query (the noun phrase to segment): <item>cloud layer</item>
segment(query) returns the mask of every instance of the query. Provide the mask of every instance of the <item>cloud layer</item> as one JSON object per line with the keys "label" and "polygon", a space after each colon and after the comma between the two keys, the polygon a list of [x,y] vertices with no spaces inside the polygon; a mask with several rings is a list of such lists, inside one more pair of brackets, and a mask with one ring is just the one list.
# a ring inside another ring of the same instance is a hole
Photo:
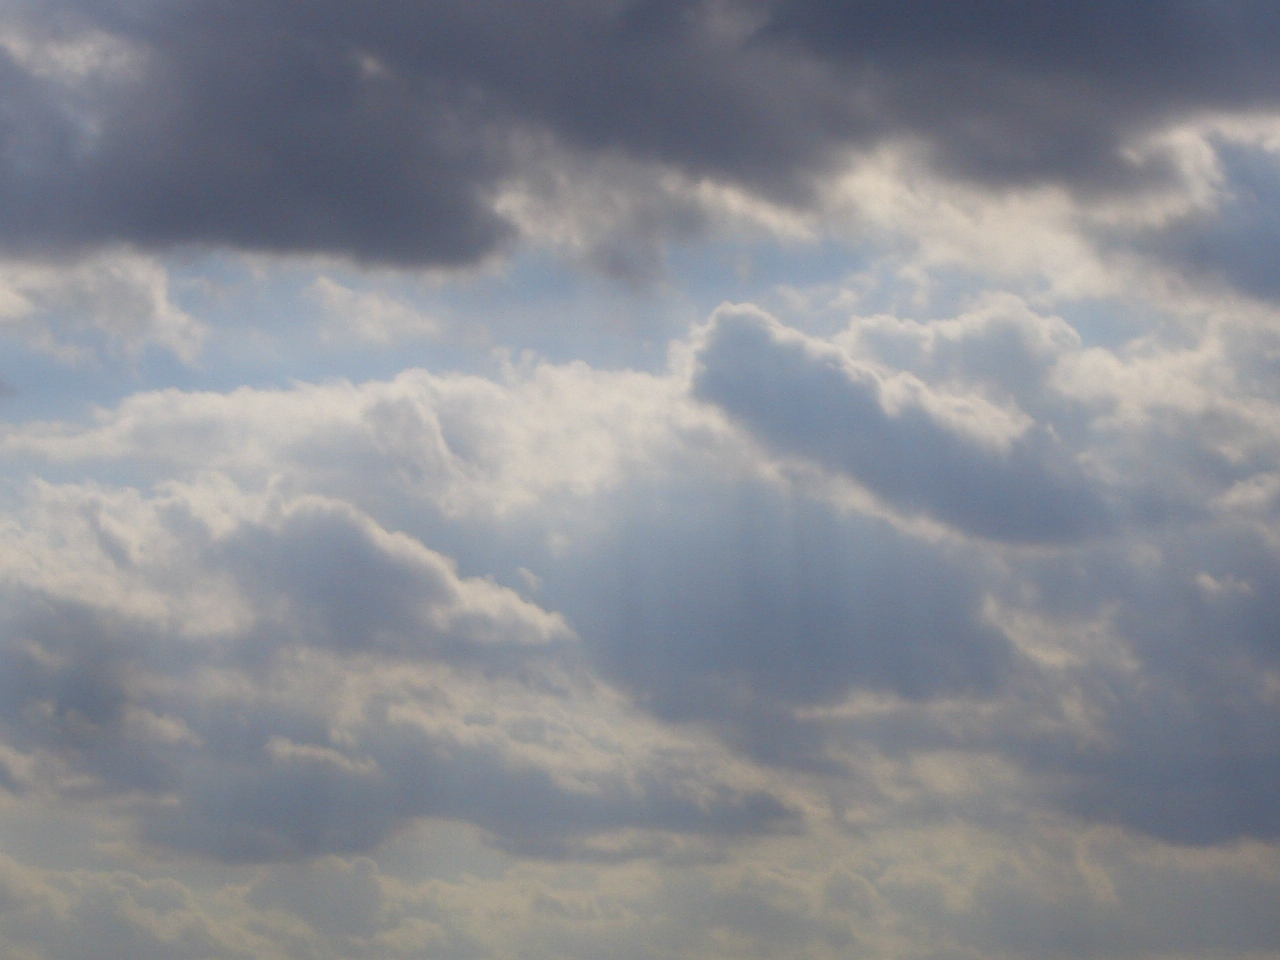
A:
{"label": "cloud layer", "polygon": [[1276,84],[1270,49],[1280,23],[1262,2],[1143,4],[1118,12],[1106,4],[945,3],[907,11],[887,5],[752,0],[557,2],[534,11],[510,2],[383,4],[375,16],[329,2],[258,4],[249,12],[205,0],[173,6],[143,3],[10,5],[0,63],[5,77],[2,239],[10,251],[49,251],[123,242],[155,248],[177,243],[331,253],[388,263],[449,265],[471,262],[500,248],[516,232],[501,197],[545,191],[547,156],[566,155],[602,162],[618,156],[699,181],[734,184],[785,202],[809,204],[815,177],[883,141],[919,141],[943,172],[991,184],[1063,183],[1073,188],[1112,190],[1169,177],[1168,158],[1139,159],[1133,145],[1149,132],[1208,111],[1255,112],[1274,104]]}
{"label": "cloud layer", "polygon": [[1276,958],[1280,883],[1280,391],[1274,259],[1280,152],[1275,55],[1280,18],[1263,2],[826,3],[815,0],[491,0],[414,2],[0,1],[0,958],[684,958]]}

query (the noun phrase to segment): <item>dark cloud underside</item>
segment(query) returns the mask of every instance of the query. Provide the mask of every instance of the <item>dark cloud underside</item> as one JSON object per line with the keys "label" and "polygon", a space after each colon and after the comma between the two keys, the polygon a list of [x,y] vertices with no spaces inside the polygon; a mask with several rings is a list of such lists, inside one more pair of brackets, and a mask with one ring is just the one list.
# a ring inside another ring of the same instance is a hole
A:
{"label": "dark cloud underside", "polygon": [[944,169],[991,182],[1057,180],[1084,186],[1129,183],[1136,171],[1117,151],[1124,136],[1183,113],[1205,108],[1244,109],[1273,104],[1280,86],[1273,55],[1280,17],[1263,3],[867,3],[560,0],[534,5],[503,1],[354,5],[330,2],[236,4],[192,0],[170,3],[30,4],[13,16],[31,38],[65,44],[105,33],[129,51],[125,65],[52,68],[38,57],[0,52],[0,234],[9,250],[58,250],[121,240],[152,247],[194,243],[283,251],[321,251],[392,263],[467,263],[499,247],[512,228],[493,211],[494,191],[521,168],[516,142],[532,134],[589,155],[608,152],[743,184],[781,199],[803,200],[806,180],[846,149],[902,133],[925,138]]}

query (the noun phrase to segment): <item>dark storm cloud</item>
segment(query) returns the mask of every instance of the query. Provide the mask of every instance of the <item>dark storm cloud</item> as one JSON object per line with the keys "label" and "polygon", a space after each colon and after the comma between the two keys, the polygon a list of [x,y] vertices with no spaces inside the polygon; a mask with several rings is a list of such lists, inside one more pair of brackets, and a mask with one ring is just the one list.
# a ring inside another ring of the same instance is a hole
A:
{"label": "dark storm cloud", "polygon": [[1089,186],[1124,180],[1134,173],[1117,150],[1124,136],[1190,111],[1209,109],[1240,110],[1275,105],[1280,71],[1270,53],[1280,35],[1280,11],[1262,0],[1187,0],[1110,3],[1105,0],[1025,2],[1018,0],[928,0],[922,3],[896,4],[862,0],[781,0],[768,32],[872,81],[886,126],[923,133],[932,142],[944,167],[991,183],[1054,178]]}
{"label": "dark storm cloud", "polygon": [[64,42],[97,29],[119,38],[130,52],[127,65],[77,78],[15,48],[0,54],[0,234],[9,250],[59,249],[119,241],[161,247],[179,242],[325,252],[398,263],[463,263],[494,250],[512,230],[493,210],[493,191],[519,167],[514,137],[543,136],[585,155],[615,154],[745,185],[785,199],[803,199],[806,179],[845,149],[902,133],[924,138],[944,169],[993,182],[1055,180],[1084,185],[1120,184],[1136,172],[1117,150],[1124,136],[1188,111],[1270,106],[1280,97],[1274,51],[1280,17],[1265,3],[931,2],[921,4],[670,0],[561,0],[533,5],[504,0],[354,5],[323,0],[237,4],[208,0],[30,4],[9,15],[34,40]]}
{"label": "dark storm cloud", "polygon": [[[495,246],[508,228],[490,210],[491,192],[510,167],[513,134],[547,130],[571,145],[748,174],[788,168],[804,157],[805,124],[786,119],[795,111],[762,104],[730,50],[710,47],[704,31],[656,8],[585,2],[390,3],[371,8],[324,2],[241,5],[210,2],[79,7],[72,22],[117,31],[143,52],[135,70],[81,108],[95,118],[91,135],[60,107],[59,91],[4,62],[13,77],[4,111],[3,236],[15,247],[127,240],[153,246],[188,241],[277,250],[321,250],[392,262],[456,263],[473,260]],[[777,95],[805,93],[788,84]]]}
{"label": "dark storm cloud", "polygon": [[[272,250],[322,250],[376,259],[453,263],[473,259],[496,243],[504,229],[478,198],[497,168],[486,141],[486,115],[469,108],[464,99],[365,76],[357,38],[343,36],[344,23],[326,23],[321,10],[310,28],[308,15],[291,24],[281,5],[234,9],[215,4],[180,3],[81,8],[71,22],[121,31],[141,59],[111,76],[75,110],[60,110],[52,82],[19,77],[20,86],[7,86],[1,134],[5,158],[3,231],[11,244],[50,247],[122,240],[156,247],[176,242],[221,243]],[[91,132],[76,114],[89,114]]]}

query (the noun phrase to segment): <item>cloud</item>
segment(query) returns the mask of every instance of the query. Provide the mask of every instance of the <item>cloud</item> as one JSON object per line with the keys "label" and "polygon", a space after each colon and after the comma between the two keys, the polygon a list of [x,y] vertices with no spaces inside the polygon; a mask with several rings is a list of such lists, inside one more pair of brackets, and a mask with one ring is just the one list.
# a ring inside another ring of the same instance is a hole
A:
{"label": "cloud", "polygon": [[1266,957],[1277,950],[1280,879],[1280,450],[1274,260],[1280,15],[1259,0],[835,3],[824,0],[461,0],[418,3],[0,0],[0,334],[16,352],[0,380],[21,386],[0,437],[0,948],[3,958],[688,958]]}
{"label": "cloud", "polygon": [[328,340],[348,338],[384,345],[401,339],[415,337],[435,337],[441,330],[436,321],[408,304],[371,292],[361,293],[344,286],[326,276],[320,276],[308,287],[307,294],[319,303],[329,322],[325,335]]}
{"label": "cloud", "polygon": [[952,696],[989,696],[1002,688],[1013,665],[1013,650],[982,616],[982,582],[973,569],[982,559],[916,540],[884,522],[844,512],[805,493],[755,479],[726,485],[710,476],[659,487],[633,487],[607,505],[609,519],[600,534],[571,544],[558,563],[545,564],[544,595],[571,614],[603,674],[637,693],[640,703],[666,719],[707,722],[736,746],[765,761],[785,766],[822,765],[826,735],[821,726],[802,721],[797,712],[810,705],[838,703],[856,691],[889,693],[917,702]]}
{"label": "cloud", "polygon": [[[811,199],[812,178],[835,167],[849,151],[903,138],[925,142],[941,170],[997,185],[1051,181],[1094,189],[1131,184],[1153,173],[1125,152],[1134,138],[1179,118],[1207,111],[1242,112],[1272,107],[1276,85],[1269,49],[1278,24],[1263,3],[1144,5],[1120,14],[1105,5],[1052,3],[1025,10],[979,0],[908,13],[877,5],[791,0],[772,2],[559,2],[533,14],[508,2],[381,5],[358,13],[328,2],[258,4],[251,15],[229,16],[212,0],[181,8],[63,3],[10,10],[3,48],[6,159],[0,179],[5,245],[27,253],[126,242],[156,249],[181,244],[329,253],[383,263],[453,265],[474,262],[501,249],[516,230],[499,197],[538,179],[527,145],[543,139],[571,155],[610,164],[615,157],[793,202]],[[643,233],[697,230],[698,205],[615,200],[604,201]],[[648,254],[610,250],[607,241],[597,249],[608,269],[644,272]]]}
{"label": "cloud", "polygon": [[873,3],[842,4],[818,0],[786,0],[776,5],[768,31],[842,66],[851,85],[861,80],[873,92],[871,114],[886,127],[923,135],[943,167],[984,182],[1024,183],[1050,179],[1088,188],[1133,181],[1147,172],[1125,160],[1126,140],[1179,116],[1208,111],[1245,112],[1270,105],[1274,79],[1264,51],[1280,24],[1265,3],[1139,3],[1119,9],[1105,3],[1052,2],[1014,8],[994,0],[931,4],[908,11]]}
{"label": "cloud", "polygon": [[561,617],[540,610],[509,591],[482,580],[460,581],[452,562],[405,535],[388,533],[346,504],[304,499],[288,505],[277,523],[247,526],[221,545],[213,566],[222,568],[261,609],[278,609],[280,614],[257,628],[276,640],[291,633],[301,642],[350,650],[390,648],[452,660],[467,657],[485,647],[538,645],[572,640],[572,633]]}
{"label": "cloud", "polygon": [[156,259],[128,252],[102,253],[67,263],[9,261],[0,265],[0,332],[14,336],[34,348],[69,363],[108,358],[138,359],[148,347],[167,350],[188,364],[196,360],[207,334],[207,328],[174,301],[167,271]]}
{"label": "cloud", "polygon": [[1280,197],[1280,170],[1275,145],[1213,135],[1206,138],[1215,158],[1214,192],[1206,202],[1153,230],[1138,234],[1137,246],[1198,277],[1219,283],[1249,295],[1273,301],[1280,295],[1273,250],[1277,239],[1276,212]]}
{"label": "cloud", "polygon": [[[977,560],[944,550],[772,479],[755,451],[710,408],[692,400],[684,376],[595,371],[573,364],[512,371],[509,383],[409,372],[390,382],[231,393],[136,396],[87,431],[68,433],[44,424],[10,434],[13,449],[56,458],[134,458],[155,463],[159,474],[212,467],[254,487],[270,476],[284,488],[312,489],[384,508],[485,569],[507,571],[515,583],[539,576],[539,598],[563,612],[584,642],[584,656],[660,714],[736,724],[740,719],[805,738],[785,714],[795,705],[836,700],[851,689],[888,689],[922,699],[947,691],[992,690],[1007,667],[1009,649],[983,620],[980,582],[964,568]],[[309,643],[355,649],[397,643],[413,598],[439,592],[407,559],[389,566],[386,552],[322,501],[305,510],[300,500],[282,526],[253,527],[227,540],[224,578],[235,575],[244,594],[263,590],[267,610],[282,605],[279,623],[262,629],[304,632]],[[347,567],[369,572],[357,584],[343,581]],[[781,743],[753,746],[782,760]]]}
{"label": "cloud", "polygon": [[1097,705],[1095,737],[1068,750],[1033,736],[1011,738],[1030,769],[1058,778],[1053,789],[1068,808],[1087,818],[1119,823],[1180,843],[1213,845],[1242,835],[1270,839],[1280,836],[1280,819],[1259,799],[1280,774],[1280,741],[1276,737],[1277,704],[1272,690],[1279,656],[1272,639],[1277,559],[1270,537],[1242,518],[1226,516],[1213,523],[1169,531],[1147,542],[1152,552],[1145,557],[1114,549],[1076,559],[1075,576],[1052,562],[1036,574],[1047,606],[1075,607],[1084,595],[1092,609],[1109,611],[1107,631],[1121,642],[1129,658],[1108,668],[1095,663],[1087,673],[1075,667],[1074,687]]}
{"label": "cloud", "polygon": [[[111,870],[34,868],[10,858],[0,861],[0,883],[7,894],[0,909],[9,943],[42,960],[90,955],[236,957],[291,953],[311,957],[476,957],[524,950],[541,956],[651,958],[670,948],[715,957],[835,956],[854,948],[877,952],[901,945],[904,927],[935,952],[971,957],[1008,947],[1033,956],[1064,957],[1086,952],[1123,956],[1195,948],[1227,956],[1249,956],[1268,949],[1275,936],[1276,861],[1258,844],[1225,850],[1187,850],[1138,841],[1110,829],[1067,833],[1054,822],[1000,836],[974,829],[900,830],[876,839],[859,839],[834,831],[794,843],[785,862],[755,855],[661,870],[648,863],[600,864],[533,862],[493,855],[481,870],[417,881],[384,860],[333,857],[235,872],[206,867],[205,877],[152,878],[147,867]],[[471,851],[472,839],[456,829],[452,846],[442,830],[408,845],[414,856],[454,856]]]}
{"label": "cloud", "polygon": [[214,472],[258,490],[273,476],[297,489],[393,509],[400,528],[422,521],[424,512],[452,517],[499,517],[546,505],[559,506],[547,515],[554,523],[565,519],[576,499],[609,488],[678,454],[686,436],[715,450],[730,442],[720,421],[686,397],[683,383],[675,378],[634,371],[600,371],[578,361],[561,365],[534,362],[509,366],[499,379],[410,368],[383,382],[300,384],[288,390],[241,388],[226,393],[170,390],[139,392],[98,415],[96,428],[35,422],[6,429],[2,441],[8,454],[64,463],[129,461],[153,482]]}
{"label": "cloud", "polygon": [[129,873],[49,872],[32,870],[7,857],[0,861],[0,909],[7,949],[20,950],[20,955],[58,960],[91,955],[104,958],[184,958],[243,957],[244,938],[220,925],[195,903],[189,891],[175,880],[148,880]]}
{"label": "cloud", "polygon": [[1051,435],[1040,429],[1021,411],[973,396],[940,393],[914,377],[859,363],[837,347],[788,330],[767,314],[748,308],[723,308],[712,318],[697,356],[694,391],[701,398],[719,405],[770,446],[846,473],[889,502],[910,512],[921,511],[968,532],[1010,541],[1054,540],[1082,536],[1106,527],[1105,501],[1068,457],[1057,451]]}
{"label": "cloud", "polygon": [[[771,834],[802,808],[767,771],[851,779],[873,796],[901,789],[878,781],[875,767],[942,750],[1002,759],[1027,803],[1189,844],[1274,835],[1276,819],[1253,799],[1274,766],[1275,744],[1252,719],[1274,712],[1270,546],[1249,528],[1269,529],[1274,503],[1275,420],[1251,378],[1235,378],[1225,333],[1089,347],[1069,321],[1003,295],[941,320],[859,315],[823,338],[784,326],[755,307],[723,308],[672,348],[671,368],[659,374],[531,362],[490,378],[407,371],[387,381],[135,395],[83,424],[28,423],[5,434],[10,453],[66,470],[127,462],[152,490],[40,485],[5,529],[19,643],[12,647],[11,781],[25,791],[49,778],[91,792],[138,785],[181,802],[147,819],[153,840],[235,860],[365,851],[422,817],[464,817],[511,850],[590,858],[663,846],[654,836]],[[894,815],[927,821],[950,808],[929,789]],[[585,731],[600,715],[632,734],[604,752]],[[690,763],[733,754],[705,795]],[[970,497],[956,497],[953,475],[968,479]]]}
{"label": "cloud", "polygon": [[263,501],[223,486],[211,512],[207,490],[171,485],[163,495],[103,494],[91,488],[36,488],[26,530],[8,529],[5,589],[8,640],[3,653],[5,740],[19,752],[15,789],[79,796],[132,796],[144,839],[229,860],[270,860],[368,850],[415,817],[449,817],[479,823],[504,844],[549,854],[618,830],[714,834],[771,831],[792,822],[797,813],[773,793],[730,769],[708,781],[698,750],[671,744],[575,667],[574,638],[565,621],[485,579],[461,579],[450,562],[406,535],[387,532],[348,504],[313,497]]}

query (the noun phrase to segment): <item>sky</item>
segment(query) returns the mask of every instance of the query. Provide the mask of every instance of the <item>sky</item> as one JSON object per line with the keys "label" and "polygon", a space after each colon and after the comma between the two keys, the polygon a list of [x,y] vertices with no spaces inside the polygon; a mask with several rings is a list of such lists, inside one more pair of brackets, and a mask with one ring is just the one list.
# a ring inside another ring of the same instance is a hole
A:
{"label": "sky", "polygon": [[0,0],[0,960],[1131,960],[1280,959],[1280,70],[1280,7],[1264,0],[382,0]]}

